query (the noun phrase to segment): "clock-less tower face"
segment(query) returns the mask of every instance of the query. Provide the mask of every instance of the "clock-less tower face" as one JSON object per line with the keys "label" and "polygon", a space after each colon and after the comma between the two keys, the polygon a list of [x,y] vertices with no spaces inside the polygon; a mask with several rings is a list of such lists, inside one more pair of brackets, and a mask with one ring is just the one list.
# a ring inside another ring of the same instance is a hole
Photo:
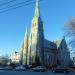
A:
{"label": "clock-less tower face", "polygon": [[31,30],[32,38],[32,44],[35,44],[37,42],[37,38],[38,28],[38,21],[36,20],[34,20],[32,24],[32,32]]}
{"label": "clock-less tower face", "polygon": [[32,38],[32,42],[33,44],[37,43],[37,39],[39,38],[37,38],[40,34],[42,37],[43,33],[43,26],[42,22],[40,18],[33,18],[32,23],[32,32],[31,30]]}

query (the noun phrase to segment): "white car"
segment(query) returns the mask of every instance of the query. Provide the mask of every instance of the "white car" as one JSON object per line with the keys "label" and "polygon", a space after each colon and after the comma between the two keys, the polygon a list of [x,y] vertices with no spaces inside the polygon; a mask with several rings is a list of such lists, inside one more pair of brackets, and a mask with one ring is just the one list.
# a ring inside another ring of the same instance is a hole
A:
{"label": "white car", "polygon": [[38,66],[31,69],[34,71],[42,72],[46,71],[46,67],[42,66]]}
{"label": "white car", "polygon": [[16,68],[15,66],[15,71],[25,71],[27,69],[25,67],[21,66],[17,66]]}

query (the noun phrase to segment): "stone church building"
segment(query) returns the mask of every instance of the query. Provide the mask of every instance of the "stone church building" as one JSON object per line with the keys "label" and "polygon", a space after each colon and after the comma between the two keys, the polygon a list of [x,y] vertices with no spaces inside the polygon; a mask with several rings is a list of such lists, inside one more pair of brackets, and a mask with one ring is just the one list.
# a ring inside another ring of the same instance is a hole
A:
{"label": "stone church building", "polygon": [[52,66],[61,65],[65,66],[69,66],[70,58],[70,53],[66,43],[66,41],[64,37],[60,42],[59,44],[59,41],[53,42],[50,41],[46,39],[44,35],[43,22],[40,15],[39,1],[37,0],[36,1],[35,10],[31,25],[31,29],[30,36],[28,36],[28,32],[26,28],[26,31],[25,36],[23,41],[22,44],[20,51],[20,63],[24,65],[41,65]]}

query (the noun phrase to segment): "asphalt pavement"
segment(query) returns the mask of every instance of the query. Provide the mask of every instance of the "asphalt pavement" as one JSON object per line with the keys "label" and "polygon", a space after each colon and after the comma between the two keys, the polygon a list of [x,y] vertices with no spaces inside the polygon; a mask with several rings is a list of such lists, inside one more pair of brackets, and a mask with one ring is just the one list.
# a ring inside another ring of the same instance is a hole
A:
{"label": "asphalt pavement", "polygon": [[46,72],[40,72],[28,71],[8,71],[0,70],[0,75],[75,75],[75,73],[71,73],[67,74],[63,73],[58,73]]}

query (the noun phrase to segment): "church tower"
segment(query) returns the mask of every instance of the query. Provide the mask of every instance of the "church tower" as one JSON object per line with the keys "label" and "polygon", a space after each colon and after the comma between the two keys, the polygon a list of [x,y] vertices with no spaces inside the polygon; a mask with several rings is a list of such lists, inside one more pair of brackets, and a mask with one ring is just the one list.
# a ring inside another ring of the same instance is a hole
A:
{"label": "church tower", "polygon": [[20,57],[19,61],[22,66],[23,62],[23,56],[24,44],[24,39],[21,44],[20,53],[19,51]]}
{"label": "church tower", "polygon": [[31,48],[31,64],[33,64],[42,65],[44,61],[44,34],[43,27],[43,23],[40,16],[39,3],[39,2],[40,1],[36,0],[36,3],[34,16],[32,20],[32,24],[31,35],[30,37],[31,41],[30,41],[31,43],[30,48],[31,46],[30,50]]}
{"label": "church tower", "polygon": [[23,65],[27,65],[27,61],[28,49],[28,30],[26,29],[24,40],[24,44],[23,55]]}

